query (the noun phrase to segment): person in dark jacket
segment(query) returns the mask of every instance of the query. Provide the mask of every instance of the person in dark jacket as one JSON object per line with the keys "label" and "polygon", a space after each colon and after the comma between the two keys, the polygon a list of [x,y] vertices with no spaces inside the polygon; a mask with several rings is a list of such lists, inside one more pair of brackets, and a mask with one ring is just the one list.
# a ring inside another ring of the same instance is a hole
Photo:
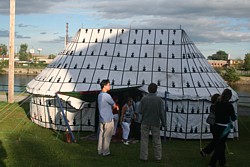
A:
{"label": "person in dark jacket", "polygon": [[214,152],[209,162],[209,166],[211,167],[215,167],[218,160],[220,166],[225,166],[226,162],[225,151],[225,143],[228,136],[232,127],[232,121],[235,121],[237,118],[233,105],[229,102],[232,96],[232,91],[229,89],[225,89],[222,94],[219,100],[214,107],[215,111],[215,123],[216,121],[215,129],[215,135],[214,133],[215,143]]}
{"label": "person in dark jacket", "polygon": [[162,157],[162,149],[160,133],[160,128],[161,124],[164,128],[166,125],[166,121],[164,109],[163,101],[160,97],[156,96],[157,89],[157,85],[155,83],[151,83],[148,87],[149,94],[148,95],[143,97],[139,106],[139,114],[140,112],[142,116],[141,129],[141,139],[140,154],[140,158],[143,162],[148,160],[148,150],[149,134],[151,130],[153,141],[154,157],[156,161],[156,162],[160,162]]}

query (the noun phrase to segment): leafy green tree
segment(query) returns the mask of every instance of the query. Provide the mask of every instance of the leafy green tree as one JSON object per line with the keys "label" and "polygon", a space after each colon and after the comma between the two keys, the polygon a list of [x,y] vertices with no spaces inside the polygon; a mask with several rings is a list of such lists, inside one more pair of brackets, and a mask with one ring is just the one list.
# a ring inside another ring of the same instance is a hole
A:
{"label": "leafy green tree", "polygon": [[26,44],[22,44],[20,45],[19,56],[19,60],[23,61],[27,61],[32,57],[31,53],[27,53],[27,51],[28,45]]}
{"label": "leafy green tree", "polygon": [[48,57],[48,59],[54,59],[56,56],[54,54],[50,54]]}
{"label": "leafy green tree", "polygon": [[7,55],[7,50],[8,52],[7,46],[4,44],[0,44],[0,55],[3,56]]}
{"label": "leafy green tree", "polygon": [[250,53],[248,53],[245,55],[244,64],[243,66],[246,71],[249,71],[250,69]]}
{"label": "leafy green tree", "polygon": [[227,83],[232,83],[237,81],[241,79],[240,78],[239,75],[234,67],[230,67],[226,68],[224,75],[223,73],[222,76],[224,79],[225,80],[229,82]]}
{"label": "leafy green tree", "polygon": [[220,51],[222,50],[218,51],[217,50],[216,54],[211,55],[213,56],[208,56],[208,58],[206,59],[211,60],[228,60],[228,54],[224,51]]}

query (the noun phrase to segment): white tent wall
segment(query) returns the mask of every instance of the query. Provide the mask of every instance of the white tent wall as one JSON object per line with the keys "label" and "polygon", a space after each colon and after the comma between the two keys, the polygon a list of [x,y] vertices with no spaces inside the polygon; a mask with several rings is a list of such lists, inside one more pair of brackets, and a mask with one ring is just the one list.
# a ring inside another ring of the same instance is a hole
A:
{"label": "white tent wall", "polygon": [[[166,131],[166,137],[170,138],[189,139],[209,139],[212,137],[210,131],[209,125],[206,123],[206,119],[210,111],[209,110],[211,103],[207,100],[170,100],[168,99],[165,105],[167,109],[166,112],[166,120],[167,124]],[[58,103],[54,97],[33,96],[31,102],[31,120],[35,123],[43,127],[63,131],[65,131],[67,127],[63,119],[62,115],[61,110]],[[90,131],[94,132],[96,124],[95,120],[96,112],[96,103],[94,102],[85,104],[81,109],[75,109],[68,103],[63,100],[61,100],[66,117],[68,121],[70,127],[72,131]],[[229,138],[233,138],[238,137],[238,121],[234,122],[234,127],[231,131]],[[164,136],[164,129],[165,128],[161,127],[161,136]],[[237,103],[233,103],[236,110]],[[166,102],[163,98],[164,103]]]}
{"label": "white tent wall", "polygon": [[[56,92],[83,92],[100,91],[100,83],[102,79],[109,79],[111,83],[111,89],[117,89],[135,87],[139,86],[145,93],[149,84],[153,82],[158,85],[158,95],[164,99],[165,92],[168,92],[167,103],[168,101],[168,110],[166,114],[168,120],[167,135],[171,137],[187,139],[210,138],[212,137],[207,124],[205,120],[208,114],[207,109],[210,105],[210,98],[215,93],[222,93],[225,88],[230,88],[233,92],[232,101],[237,114],[237,104],[238,96],[212,67],[190,39],[184,30],[180,29],[80,29],[61,53],[54,59],[52,63],[30,82],[27,86],[27,91],[33,95],[31,103],[31,117],[34,122],[44,127],[61,130],[65,130],[65,124],[62,118],[60,109],[55,99]],[[77,109],[73,106],[79,101],[71,99],[63,99],[63,107],[70,125],[73,130],[88,130],[93,131],[95,125],[94,121],[95,103],[91,103],[90,107],[88,106]],[[238,137],[238,124],[236,121],[234,131],[229,137]]]}
{"label": "white tent wall", "polygon": [[[62,112],[56,98],[52,97],[43,96],[39,96],[33,95],[30,102],[30,116],[32,121],[37,124],[43,127],[58,130],[65,131],[67,127],[62,115]],[[95,113],[96,107],[95,102],[86,104],[80,109],[76,109],[72,107],[69,103],[67,103],[63,100],[61,100],[62,106],[70,127],[72,131],[95,131]]]}
{"label": "white tent wall", "polygon": [[[200,100],[196,101],[192,100],[168,100],[167,103],[166,119],[167,125],[166,136],[169,137],[173,138],[190,139],[209,139],[212,137],[211,134],[209,124],[206,123],[206,120],[210,111],[210,105],[211,105],[210,101],[206,100]],[[236,121],[234,124],[234,129],[232,129],[229,138],[233,138],[238,137],[238,125]],[[233,103],[234,107],[237,107],[237,103]],[[163,136],[163,132],[160,134]],[[164,130],[163,127],[162,130]]]}

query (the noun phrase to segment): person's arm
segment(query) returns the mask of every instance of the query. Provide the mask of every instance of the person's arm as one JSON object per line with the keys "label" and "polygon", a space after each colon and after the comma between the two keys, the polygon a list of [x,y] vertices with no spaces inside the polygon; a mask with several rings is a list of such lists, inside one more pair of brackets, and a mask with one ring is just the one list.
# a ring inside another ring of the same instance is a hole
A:
{"label": "person's arm", "polygon": [[121,115],[120,123],[121,125],[124,119],[124,115],[127,109],[128,108],[124,105],[122,108]]}

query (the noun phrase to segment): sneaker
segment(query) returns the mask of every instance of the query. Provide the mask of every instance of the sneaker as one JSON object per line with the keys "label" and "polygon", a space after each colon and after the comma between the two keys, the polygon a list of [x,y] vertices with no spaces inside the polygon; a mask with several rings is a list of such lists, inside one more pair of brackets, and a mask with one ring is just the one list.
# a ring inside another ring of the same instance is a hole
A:
{"label": "sneaker", "polygon": [[129,145],[129,143],[130,142],[126,141],[122,143],[125,145]]}
{"label": "sneaker", "polygon": [[157,161],[156,159],[156,163],[160,163],[162,161],[158,159]]}

